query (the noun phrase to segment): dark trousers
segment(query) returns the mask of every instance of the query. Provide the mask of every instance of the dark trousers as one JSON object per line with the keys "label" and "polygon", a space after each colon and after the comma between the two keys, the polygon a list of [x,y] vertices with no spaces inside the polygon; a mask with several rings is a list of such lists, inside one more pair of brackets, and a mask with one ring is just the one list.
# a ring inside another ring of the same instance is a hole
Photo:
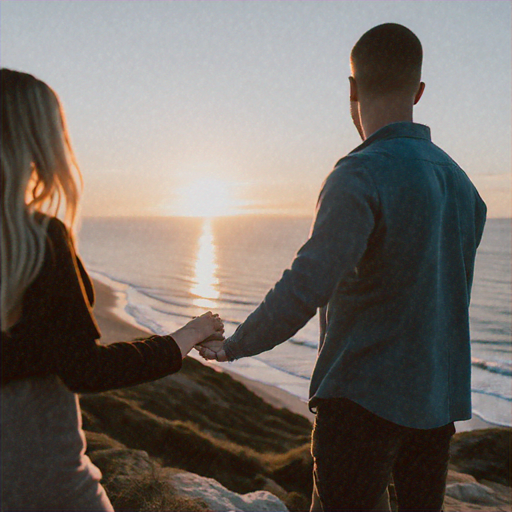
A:
{"label": "dark trousers", "polygon": [[312,509],[327,512],[350,511],[373,511],[386,495],[388,485],[393,477],[399,512],[438,512],[442,510],[447,476],[450,440],[455,431],[453,423],[434,429],[426,430],[403,427],[378,417],[348,399],[326,399],[318,404],[312,439],[312,452],[314,463],[314,491],[315,497]]}

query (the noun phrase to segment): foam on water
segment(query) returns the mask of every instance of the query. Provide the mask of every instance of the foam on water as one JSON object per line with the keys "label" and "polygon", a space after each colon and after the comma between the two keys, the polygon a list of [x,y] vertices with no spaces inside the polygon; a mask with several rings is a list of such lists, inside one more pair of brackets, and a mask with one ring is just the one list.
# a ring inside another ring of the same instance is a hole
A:
{"label": "foam on water", "polygon": [[[117,220],[85,219],[81,239],[81,253],[88,269],[94,277],[116,290],[118,315],[159,335],[174,331],[192,317],[207,309],[218,311],[225,321],[227,337],[234,331],[238,324],[254,309],[290,262],[296,250],[307,237],[310,221],[303,219],[232,221],[214,226],[217,281],[217,298],[199,300],[191,291],[196,278],[192,262],[198,249],[197,242],[201,233],[201,223],[188,221],[181,224],[177,219],[149,219]],[[508,221],[489,221],[477,262],[471,305],[473,413],[491,423],[512,426],[512,352],[510,328],[510,227]],[[308,396],[309,380],[316,358],[318,334],[317,319],[313,319],[290,340],[268,352],[229,364],[229,369],[246,377],[284,389],[306,401]]]}
{"label": "foam on water", "polygon": [[476,367],[481,368],[485,370],[507,376],[512,376],[512,363],[505,361],[485,361],[481,359],[476,358],[472,358],[472,365]]}

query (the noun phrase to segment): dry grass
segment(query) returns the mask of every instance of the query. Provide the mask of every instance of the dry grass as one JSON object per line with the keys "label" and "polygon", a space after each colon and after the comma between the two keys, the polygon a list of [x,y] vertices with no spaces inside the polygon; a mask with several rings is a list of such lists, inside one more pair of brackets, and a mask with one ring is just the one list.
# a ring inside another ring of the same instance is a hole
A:
{"label": "dry grass", "polygon": [[[263,489],[269,490],[283,500],[292,512],[309,511],[312,488],[312,462],[310,452],[311,425],[308,420],[289,411],[272,407],[227,374],[218,372],[191,359],[186,359],[182,370],[176,375],[132,388],[81,397],[84,424],[88,441],[88,453],[104,474],[104,484],[118,512],[139,511],[208,511],[206,504],[179,497],[164,476],[168,468],[177,468],[215,479],[228,489],[242,494]],[[485,431],[456,434],[452,443],[452,461],[459,469],[478,477],[510,485],[510,430],[491,429],[486,435]],[[109,454],[123,448],[147,451],[150,471],[136,467],[127,475],[120,462],[109,458]]]}
{"label": "dry grass", "polygon": [[118,512],[163,512],[167,511],[178,512],[210,512],[209,508],[204,502],[177,495],[176,490],[158,471],[121,478],[111,478],[104,483],[107,492],[114,508]]}
{"label": "dry grass", "polygon": [[[192,359],[186,359],[182,370],[177,374],[158,381],[131,388],[81,397],[84,427],[88,432],[88,452],[95,464],[94,451],[123,447],[145,451],[158,466],[182,469],[207,477],[213,478],[230,490],[243,494],[265,488],[265,482],[273,482],[285,492],[279,497],[294,511],[308,510],[312,488],[311,474],[312,464],[309,448],[311,428],[309,421],[286,410],[272,407],[227,374],[216,372]],[[158,501],[158,494],[164,499],[176,499],[167,483],[154,475],[149,476],[130,475],[130,482],[124,477],[113,478],[114,466],[103,461],[99,466],[105,477],[105,486],[117,510],[128,510],[137,504],[139,510],[180,510]]]}

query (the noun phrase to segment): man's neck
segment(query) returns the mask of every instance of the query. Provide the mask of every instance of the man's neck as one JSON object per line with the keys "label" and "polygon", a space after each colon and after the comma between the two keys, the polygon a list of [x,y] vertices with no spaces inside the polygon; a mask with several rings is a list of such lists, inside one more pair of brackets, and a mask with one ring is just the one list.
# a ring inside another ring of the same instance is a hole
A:
{"label": "man's neck", "polygon": [[359,104],[361,122],[365,140],[378,130],[383,127],[391,123],[400,122],[413,122],[413,104],[405,103],[401,100],[386,99],[385,101],[363,102]]}

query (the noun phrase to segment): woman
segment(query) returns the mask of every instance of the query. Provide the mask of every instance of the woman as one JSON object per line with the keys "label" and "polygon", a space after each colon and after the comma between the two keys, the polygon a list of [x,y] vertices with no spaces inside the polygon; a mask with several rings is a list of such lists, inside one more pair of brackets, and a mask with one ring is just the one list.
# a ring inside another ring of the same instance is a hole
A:
{"label": "woman", "polygon": [[[28,74],[1,69],[1,185],[2,189],[1,274],[1,437],[2,511],[24,510],[114,511],[99,481],[102,475],[86,456],[77,392],[96,392],[133,385],[163,377],[180,369],[183,357],[198,343],[206,339],[223,339],[223,324],[219,317],[208,312],[168,336],[153,336],[141,341],[116,343],[106,346],[97,344],[100,334],[92,313],[94,294],[91,282],[74,250],[72,232],[79,196],[73,173],[79,175],[58,98],[46,84]],[[54,216],[60,211],[65,211],[65,225]]]}

